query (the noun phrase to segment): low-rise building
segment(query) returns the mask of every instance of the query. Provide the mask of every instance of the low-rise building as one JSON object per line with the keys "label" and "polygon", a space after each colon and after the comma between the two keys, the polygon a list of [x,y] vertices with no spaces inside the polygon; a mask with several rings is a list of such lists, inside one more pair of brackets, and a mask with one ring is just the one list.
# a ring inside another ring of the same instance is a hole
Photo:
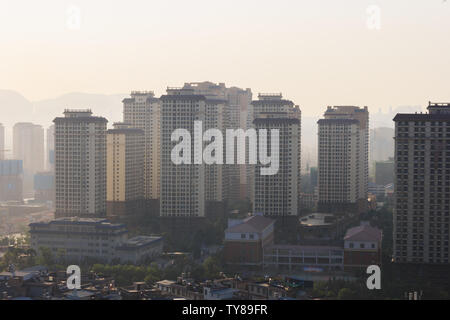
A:
{"label": "low-rise building", "polygon": [[344,262],[346,270],[365,268],[370,265],[381,265],[382,257],[382,231],[367,224],[361,224],[363,225],[348,229],[344,239]]}
{"label": "low-rise building", "polygon": [[262,282],[248,283],[248,298],[251,300],[277,300],[287,296],[287,292],[285,287],[281,284],[276,282],[269,281],[269,282],[266,281]]}
{"label": "low-rise building", "polygon": [[313,269],[319,271],[326,271],[343,270],[344,266],[344,250],[342,247],[334,246],[314,246],[292,245],[272,245],[264,249],[264,268],[290,272],[299,271],[310,271]]}
{"label": "low-rise building", "polygon": [[34,278],[39,278],[40,274],[36,271],[26,271],[20,270],[22,271],[14,271],[10,272],[10,271],[1,272],[0,275],[0,281],[6,281],[12,279],[19,279],[22,281],[26,281],[30,280]]}
{"label": "low-rise building", "polygon": [[342,239],[348,226],[356,219],[356,215],[351,213],[339,213],[341,214],[333,213],[313,213],[306,215],[299,218],[299,232],[298,237],[301,244],[328,244],[329,241]]}
{"label": "low-rise building", "polygon": [[233,299],[233,298],[238,291],[238,290],[232,288],[222,287],[217,288],[211,287],[205,287],[203,288],[204,292],[204,300],[228,300]]}
{"label": "low-rise building", "polygon": [[343,240],[333,246],[321,245],[274,245],[268,246],[264,249],[263,262],[264,270],[268,271],[275,270],[289,273],[302,272],[312,272],[316,273],[342,271],[352,271],[364,268],[370,265],[381,265],[381,254],[382,232],[378,229],[367,224],[363,223],[362,225],[348,229]]}
{"label": "low-rise building", "polygon": [[274,227],[275,221],[271,219],[258,215],[254,215],[243,220],[234,219],[229,221],[229,226],[225,231],[225,235],[224,256],[226,263],[232,265],[261,266],[263,259],[263,249],[267,246],[273,244],[274,234]]}
{"label": "low-rise building", "polygon": [[169,280],[164,280],[156,282],[155,286],[163,295],[168,296],[181,298],[185,298],[191,300],[203,300],[204,296],[203,287],[192,279],[182,276],[178,277],[177,281]]}
{"label": "low-rise building", "polygon": [[56,219],[48,222],[30,223],[31,247],[38,252],[42,247],[49,248],[53,254],[55,259],[63,259],[69,262],[81,262],[88,259],[109,263],[113,261],[138,263],[148,258],[152,258],[162,253],[162,241],[161,237],[153,237],[141,236],[128,239],[128,232],[124,224],[120,224],[112,223],[105,219],[101,218],[88,218],[67,217]]}
{"label": "low-rise building", "polygon": [[162,252],[163,248],[163,238],[158,236],[136,236],[116,247],[116,252],[119,257],[121,261],[135,264],[139,263],[143,258],[152,259],[160,256]]}

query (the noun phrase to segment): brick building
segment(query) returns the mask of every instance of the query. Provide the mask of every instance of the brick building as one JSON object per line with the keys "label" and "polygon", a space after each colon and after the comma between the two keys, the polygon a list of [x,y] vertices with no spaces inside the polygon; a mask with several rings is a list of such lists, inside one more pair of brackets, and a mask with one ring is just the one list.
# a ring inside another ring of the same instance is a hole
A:
{"label": "brick building", "polygon": [[226,263],[234,265],[261,266],[263,261],[263,250],[265,247],[273,244],[274,230],[274,220],[257,215],[249,217],[243,220],[229,220],[229,226],[225,231],[225,239],[224,256]]}
{"label": "brick building", "polygon": [[365,268],[370,265],[381,265],[382,247],[382,232],[377,228],[362,224],[362,225],[348,229],[344,239],[344,268],[348,270],[354,269]]}

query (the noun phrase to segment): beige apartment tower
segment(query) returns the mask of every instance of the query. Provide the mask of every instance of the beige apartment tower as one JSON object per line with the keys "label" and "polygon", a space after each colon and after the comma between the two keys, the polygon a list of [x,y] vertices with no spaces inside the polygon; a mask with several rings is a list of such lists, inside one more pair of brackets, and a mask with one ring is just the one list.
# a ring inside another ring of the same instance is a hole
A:
{"label": "beige apartment tower", "polygon": [[[228,88],[224,83],[214,83],[206,81],[204,82],[197,82],[185,83],[183,89],[190,90],[195,94],[202,95],[206,97],[206,113],[204,130],[215,128],[221,130],[224,136],[227,129],[247,129],[246,123],[248,108],[251,102],[252,94],[250,88],[244,89],[233,87]],[[222,165],[212,165],[206,167],[206,201],[217,201],[245,199],[247,197],[246,190],[246,185],[245,164],[226,164]]]}
{"label": "beige apartment tower", "polygon": [[153,91],[131,91],[131,97],[123,100],[123,121],[133,127],[144,131],[145,143],[144,181],[144,195],[147,200],[160,198],[160,157],[161,159],[160,146],[161,101],[154,97]]}
{"label": "beige apartment tower", "polygon": [[369,115],[367,107],[362,108],[350,106],[327,107],[324,117],[318,121],[318,169],[319,211],[328,212],[351,212],[360,213],[367,211],[368,175],[368,165]]}
{"label": "beige apartment tower", "polygon": [[[276,118],[297,119],[295,127],[297,131],[295,134],[295,138],[292,143],[296,143],[295,149],[293,146],[292,151],[298,159],[292,163],[295,167],[295,177],[291,178],[298,186],[292,191],[296,193],[291,196],[297,197],[297,202],[301,201],[300,200],[301,165],[301,111],[298,105],[295,105],[292,101],[284,99],[281,93],[260,93],[257,100],[252,101],[249,112],[249,119],[251,119],[252,124],[247,125],[250,127],[255,127],[255,120],[261,118]],[[255,175],[256,171],[254,166],[248,165],[247,176],[249,184],[248,193],[251,197],[255,209],[257,208],[255,205],[256,198],[260,196],[255,194],[255,188],[257,181]],[[293,206],[290,211],[289,215],[293,215]],[[298,208],[298,204],[296,204],[294,208]],[[297,215],[298,211],[294,214]]]}
{"label": "beige apartment tower", "polygon": [[91,110],[72,110],[66,109],[63,117],[54,118],[55,130],[55,159],[56,217],[98,217],[105,216],[106,212],[106,134],[107,119],[93,116]]}
{"label": "beige apartment tower", "polygon": [[[263,167],[267,167],[259,162],[255,167],[255,194],[253,203],[254,213],[277,219],[288,217],[296,217],[298,214],[298,170],[299,163],[298,151],[300,138],[299,133],[300,122],[299,119],[286,117],[286,113],[269,113],[265,114],[261,114],[254,121],[254,125],[258,133],[258,142],[257,147],[259,156],[261,147],[259,141],[261,138],[261,130],[267,130],[267,144],[268,142],[266,153],[270,154],[273,145],[277,143],[279,152],[279,161],[277,173],[272,175],[264,175],[261,171]],[[279,141],[271,141],[271,130],[278,130],[279,134]]]}
{"label": "beige apartment tower", "polygon": [[107,130],[107,217],[119,217],[135,215],[142,213],[144,197],[144,172],[145,150],[145,139],[144,130],[133,128],[128,124],[122,123],[114,123],[114,129]]}

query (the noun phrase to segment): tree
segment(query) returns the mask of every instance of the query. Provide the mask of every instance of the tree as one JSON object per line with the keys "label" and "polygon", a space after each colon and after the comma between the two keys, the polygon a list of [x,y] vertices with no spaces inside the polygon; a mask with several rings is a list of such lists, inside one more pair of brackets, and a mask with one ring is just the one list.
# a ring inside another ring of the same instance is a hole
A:
{"label": "tree", "polygon": [[338,297],[336,297],[340,300],[353,300],[357,298],[357,295],[355,291],[349,288],[343,288],[339,290]]}
{"label": "tree", "polygon": [[204,260],[203,266],[205,270],[205,277],[209,279],[219,278],[218,277],[221,270],[220,260],[216,257],[211,256]]}
{"label": "tree", "polygon": [[205,273],[206,273],[205,269],[203,265],[197,265],[192,269],[191,276],[196,280],[200,281],[205,279]]}
{"label": "tree", "polygon": [[325,297],[327,294],[328,289],[327,287],[327,283],[322,281],[320,282],[314,282],[314,286],[312,291],[311,294],[314,297]]}
{"label": "tree", "polygon": [[40,247],[39,250],[39,255],[37,259],[38,264],[43,265],[48,267],[53,265],[54,263],[53,255],[50,248],[44,247]]}

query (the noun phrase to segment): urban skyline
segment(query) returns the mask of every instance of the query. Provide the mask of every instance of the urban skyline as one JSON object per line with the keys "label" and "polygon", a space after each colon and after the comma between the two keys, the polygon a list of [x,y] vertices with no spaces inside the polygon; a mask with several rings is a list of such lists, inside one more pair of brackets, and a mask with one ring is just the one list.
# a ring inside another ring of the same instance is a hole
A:
{"label": "urban skyline", "polygon": [[[2,0],[0,4],[0,215],[0,300],[144,300],[169,316],[225,318],[232,316],[274,316],[292,306],[298,311],[305,300],[450,300],[450,134],[449,57],[450,3],[446,0],[288,0],[170,1],[44,0],[37,2]],[[164,300],[181,302],[163,306]]]}

